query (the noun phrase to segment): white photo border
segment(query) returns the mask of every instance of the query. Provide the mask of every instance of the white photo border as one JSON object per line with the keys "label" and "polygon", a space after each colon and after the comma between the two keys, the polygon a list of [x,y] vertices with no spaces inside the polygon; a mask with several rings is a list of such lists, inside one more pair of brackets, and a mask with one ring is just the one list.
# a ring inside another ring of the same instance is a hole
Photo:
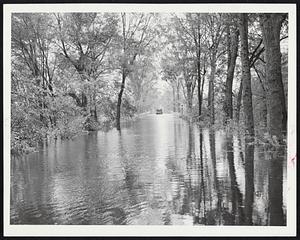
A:
{"label": "white photo border", "polygon": [[[3,117],[4,131],[4,166],[3,170],[4,192],[3,191],[4,199],[4,236],[187,236],[295,236],[297,227],[296,222],[297,211],[296,202],[296,191],[297,187],[296,174],[296,118],[297,112],[296,105],[297,101],[296,92],[296,22],[296,4],[248,4],[244,3],[234,4],[197,4],[3,4],[3,62],[4,66],[3,71],[3,109],[4,113]],[[289,14],[289,37],[288,60],[288,118],[287,185],[287,226],[140,226],[118,226],[96,225],[10,225],[10,134],[11,68],[11,14],[18,12],[98,12],[199,12],[223,12],[238,13],[242,12],[249,13],[256,13],[260,12],[267,13],[279,13],[283,12]]]}

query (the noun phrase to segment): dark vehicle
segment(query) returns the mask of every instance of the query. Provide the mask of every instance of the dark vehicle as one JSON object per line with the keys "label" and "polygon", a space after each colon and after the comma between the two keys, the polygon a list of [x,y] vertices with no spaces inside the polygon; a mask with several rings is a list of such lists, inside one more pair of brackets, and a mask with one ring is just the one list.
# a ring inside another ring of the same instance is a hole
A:
{"label": "dark vehicle", "polygon": [[162,109],[157,109],[156,112],[156,114],[163,114],[163,113]]}

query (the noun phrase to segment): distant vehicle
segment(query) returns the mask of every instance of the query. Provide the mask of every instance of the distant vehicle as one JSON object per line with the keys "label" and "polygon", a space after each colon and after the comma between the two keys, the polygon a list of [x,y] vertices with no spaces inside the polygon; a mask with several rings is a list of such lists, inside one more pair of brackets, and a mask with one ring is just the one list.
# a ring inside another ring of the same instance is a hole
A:
{"label": "distant vehicle", "polygon": [[163,114],[163,113],[162,109],[157,109],[156,112],[156,114]]}

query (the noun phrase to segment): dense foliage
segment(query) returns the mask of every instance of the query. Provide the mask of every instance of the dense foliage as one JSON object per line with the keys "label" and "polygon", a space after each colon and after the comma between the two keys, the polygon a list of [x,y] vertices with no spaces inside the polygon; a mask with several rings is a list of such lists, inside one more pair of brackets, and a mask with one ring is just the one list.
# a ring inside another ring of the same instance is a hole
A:
{"label": "dense foliage", "polygon": [[[129,81],[129,88],[122,97],[122,107],[120,113],[123,118],[131,118],[137,111],[141,111],[143,100],[153,87],[154,76],[153,66],[151,72],[139,77],[139,73],[147,71],[151,68],[149,64],[153,54],[154,35],[152,31],[144,28],[145,24],[150,26],[150,18],[144,14],[84,13],[66,13],[62,14],[38,13],[17,13],[12,15],[12,53],[11,130],[12,135],[11,148],[13,153],[31,151],[44,140],[55,138],[71,138],[83,132],[96,130],[105,125],[114,125],[117,113],[118,93],[121,86],[121,76],[125,70]],[[122,26],[126,28],[126,36],[123,36]],[[123,54],[124,44],[126,40],[126,48]],[[153,20],[150,27],[154,29]]]}
{"label": "dense foliage", "polygon": [[[71,138],[82,132],[96,130],[105,125],[117,126],[121,119],[125,120],[143,112],[151,111],[161,106],[167,111],[179,112],[183,116],[200,122],[200,124],[221,125],[234,121],[243,123],[245,119],[243,97],[241,49],[238,14],[209,14],[197,13],[175,14],[99,13],[16,13],[12,15],[11,111],[12,152],[32,151],[42,140],[56,138]],[[262,17],[257,14],[248,14],[248,47],[252,92],[253,114],[256,132],[264,133],[267,127],[267,99],[266,60],[262,29]],[[285,15],[281,22],[280,38],[282,51],[282,77],[284,97],[283,105],[286,112],[287,80],[287,51],[285,45],[288,35],[287,20]]]}

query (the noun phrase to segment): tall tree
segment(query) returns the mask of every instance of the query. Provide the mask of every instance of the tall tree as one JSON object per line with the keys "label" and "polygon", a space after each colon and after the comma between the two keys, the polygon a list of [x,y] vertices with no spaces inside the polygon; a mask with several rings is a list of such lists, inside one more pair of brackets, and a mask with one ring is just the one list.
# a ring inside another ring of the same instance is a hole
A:
{"label": "tall tree", "polygon": [[226,121],[233,118],[232,94],[232,87],[234,75],[234,73],[238,51],[238,44],[239,32],[237,26],[233,24],[228,23],[227,28],[226,26],[227,34],[227,54],[228,58],[227,63],[227,74],[226,81],[225,98],[224,109],[225,113]]}
{"label": "tall tree", "polygon": [[222,14],[207,14],[205,20],[206,18],[206,22],[208,29],[208,41],[209,51],[210,73],[209,81],[208,98],[208,107],[210,119],[210,124],[214,124],[215,122],[215,93],[214,89],[215,81],[215,77],[217,65],[218,54],[220,42],[223,35],[225,29],[222,23],[222,18],[223,18]]}
{"label": "tall tree", "polygon": [[270,161],[269,182],[269,201],[270,221],[270,225],[283,225],[282,194],[282,185],[283,143],[283,134],[286,130],[285,102],[283,88],[281,68],[280,34],[282,23],[286,16],[285,14],[260,14],[260,20],[263,36],[263,41],[265,49],[266,71],[266,88],[267,110],[268,114],[267,117],[268,129],[270,136],[273,141],[271,144],[272,154]]}
{"label": "tall tree", "polygon": [[129,73],[129,78],[128,85],[132,93],[135,105],[137,108],[138,113],[144,112],[145,108],[145,102],[148,97],[150,92],[154,90],[155,85],[157,81],[157,77],[154,64],[155,62],[154,58],[149,56],[142,56],[144,57],[140,58],[138,62],[136,62],[135,67],[135,71],[132,71],[130,75]]}
{"label": "tall tree", "polygon": [[195,57],[197,76],[197,85],[198,107],[198,115],[201,116],[202,110],[203,89],[202,87],[204,84],[204,76],[202,80],[202,75],[205,75],[205,52],[207,49],[205,45],[204,40],[206,34],[206,30],[204,22],[204,17],[202,14],[198,13],[187,13],[186,16],[187,27],[183,27],[186,31],[186,35],[187,34],[191,37],[194,51],[195,53]]}
{"label": "tall tree", "polygon": [[253,146],[254,138],[254,126],[253,113],[252,100],[251,79],[250,66],[248,48],[248,14],[242,12],[239,16],[239,29],[241,40],[241,53],[242,71],[243,93],[242,95],[244,108],[244,119],[246,131],[245,134],[245,183],[246,187],[245,194],[245,223],[252,226],[253,199],[254,201],[254,144]]}
{"label": "tall tree", "polygon": [[165,58],[164,56],[161,60],[162,75],[162,79],[168,83],[171,87],[172,88],[173,100],[173,111],[175,112],[179,112],[180,110],[180,75],[181,73],[180,68],[173,52],[170,52],[171,48],[167,48],[168,52],[164,53]]}
{"label": "tall tree", "polygon": [[121,35],[119,41],[121,49],[121,57],[120,61],[121,67],[121,80],[120,89],[118,95],[117,109],[116,118],[116,126],[119,131],[121,128],[120,124],[121,114],[121,109],[122,99],[125,87],[126,79],[131,71],[133,71],[134,64],[138,56],[142,54],[146,49],[155,37],[155,36],[150,33],[149,29],[153,16],[152,14],[125,13],[121,13]]}
{"label": "tall tree", "polygon": [[116,32],[117,20],[114,14],[106,13],[102,14],[98,13],[71,13],[67,14],[55,14],[58,28],[58,43],[61,50],[62,54],[76,70],[80,77],[82,87],[79,94],[74,91],[70,92],[69,95],[74,98],[80,107],[82,107],[90,119],[97,122],[96,97],[95,85],[98,81],[100,75],[104,73],[105,69],[104,64],[105,57],[110,45],[112,39]]}
{"label": "tall tree", "polygon": [[[14,60],[12,70],[16,70],[30,79],[34,87],[31,91],[35,91],[34,101],[38,103],[36,107],[39,112],[40,121],[46,127],[55,125],[55,117],[49,110],[49,102],[47,101],[47,97],[53,97],[53,78],[56,65],[56,56],[50,52],[53,45],[54,35],[50,28],[52,21],[50,17],[46,14],[24,14],[14,14],[12,18],[12,55]],[[15,74],[12,79],[17,79],[17,74]],[[22,63],[24,67],[20,67]]]}
{"label": "tall tree", "polygon": [[[182,87],[183,95],[186,101],[187,111],[187,117],[191,120],[193,113],[193,103],[194,91],[197,84],[197,71],[196,62],[197,64],[196,55],[196,48],[193,36],[190,27],[193,24],[187,20],[187,15],[180,17],[175,15],[173,19],[174,28],[175,32],[175,36],[173,44],[173,51],[174,55],[177,60],[178,64],[178,68],[180,69],[181,73],[180,78],[184,81],[180,81],[181,87]],[[186,27],[189,26],[189,28]]]}

